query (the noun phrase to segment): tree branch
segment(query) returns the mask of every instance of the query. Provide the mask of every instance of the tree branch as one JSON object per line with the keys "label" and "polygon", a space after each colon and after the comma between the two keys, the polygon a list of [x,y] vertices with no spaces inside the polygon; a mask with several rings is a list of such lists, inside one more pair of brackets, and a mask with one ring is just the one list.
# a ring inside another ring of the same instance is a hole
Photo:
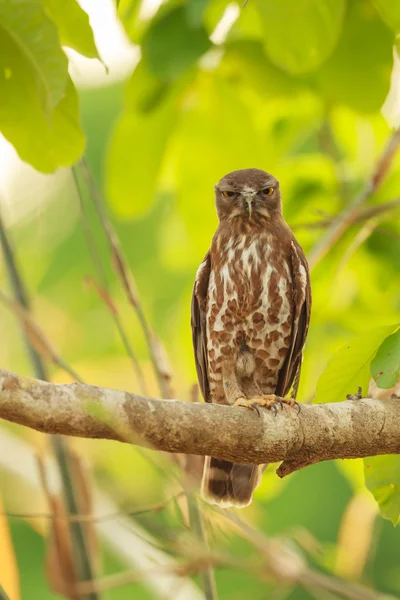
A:
{"label": "tree branch", "polygon": [[283,461],[277,472],[282,477],[311,464],[338,458],[357,458],[382,454],[400,453],[400,401],[396,399],[382,401],[369,398],[332,404],[302,405],[301,413],[286,407],[275,416],[263,409],[261,418],[251,411],[219,405],[147,398],[126,392],[77,383],[71,384],[53,384],[25,377],[0,369],[0,417],[45,433],[122,441],[163,451],[212,456],[240,463],[265,463]]}

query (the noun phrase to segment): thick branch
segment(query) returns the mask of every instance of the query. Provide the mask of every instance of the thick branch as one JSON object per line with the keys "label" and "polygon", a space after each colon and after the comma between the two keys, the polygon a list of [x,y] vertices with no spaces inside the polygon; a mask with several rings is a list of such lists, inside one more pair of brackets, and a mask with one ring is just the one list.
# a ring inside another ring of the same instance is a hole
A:
{"label": "thick branch", "polygon": [[337,458],[356,458],[381,454],[400,453],[400,400],[379,401],[369,398],[332,404],[303,405],[299,414],[293,409],[286,407],[275,416],[271,411],[261,409],[261,418],[249,410],[218,405],[146,398],[126,392],[77,383],[58,385],[20,376],[0,369],[0,417],[46,433],[123,441],[163,451],[212,456],[241,463],[263,463],[284,461],[277,472],[282,477],[309,464]]}

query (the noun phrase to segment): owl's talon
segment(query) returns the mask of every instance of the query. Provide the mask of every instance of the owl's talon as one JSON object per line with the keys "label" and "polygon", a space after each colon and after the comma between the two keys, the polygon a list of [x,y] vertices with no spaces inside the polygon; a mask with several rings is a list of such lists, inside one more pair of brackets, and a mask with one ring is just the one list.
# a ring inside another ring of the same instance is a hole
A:
{"label": "owl's talon", "polygon": [[260,416],[261,418],[261,414],[259,408],[256,406],[258,405],[252,404],[251,407],[255,412],[256,410],[256,412],[259,418]]}

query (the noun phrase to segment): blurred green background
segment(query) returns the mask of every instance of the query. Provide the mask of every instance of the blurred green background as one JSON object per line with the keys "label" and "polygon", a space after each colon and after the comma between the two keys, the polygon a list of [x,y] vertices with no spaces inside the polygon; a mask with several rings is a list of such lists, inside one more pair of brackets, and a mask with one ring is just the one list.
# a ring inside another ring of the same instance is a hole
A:
{"label": "blurred green background", "polygon": [[[208,248],[217,223],[213,201],[213,186],[227,171],[254,166],[271,172],[280,179],[285,217],[308,254],[325,233],[327,220],[339,213],[366,184],[399,116],[399,72],[395,41],[400,29],[400,9],[391,0],[338,0],[311,2],[249,0],[245,8],[227,0],[167,1],[158,6],[133,0],[121,0],[117,9],[126,39],[140,47],[141,59],[130,75],[101,75],[92,85],[81,63],[70,69],[77,77],[82,125],[87,139],[86,158],[132,269],[147,317],[166,347],[173,373],[173,389],[177,398],[189,400],[195,376],[190,327],[190,296],[196,270]],[[3,216],[22,272],[31,293],[35,317],[54,345],[86,382],[139,392],[139,385],[109,312],[87,280],[97,276],[85,237],[79,198],[70,169],[64,169],[53,175],[41,175],[13,158],[3,164],[0,192]],[[363,486],[363,463],[357,460],[318,464],[280,481],[270,467],[252,505],[240,513],[264,533],[292,538],[316,568],[400,597],[400,532],[380,517],[372,497]],[[400,210],[396,208],[354,224],[312,271],[313,309],[298,399],[312,402],[318,378],[334,352],[355,336],[369,328],[397,323],[400,312]],[[96,481],[120,507],[132,509],[160,502],[176,491],[171,463],[149,452],[113,442],[70,440],[92,467]],[[52,599],[43,569],[45,546],[43,520],[10,519],[23,599]],[[159,394],[138,320],[127,303],[111,265],[107,244],[88,193],[83,194],[84,205],[113,299],[147,379],[149,395]],[[264,583],[240,571],[217,570],[219,599],[332,598],[336,595]],[[0,303],[0,367],[24,374],[32,374],[16,318]],[[46,509],[42,498],[26,494],[23,479],[9,473],[5,464],[14,460],[8,455],[2,460],[0,476],[6,511],[27,513]],[[160,512],[136,518],[160,543],[185,531],[175,503]],[[378,192],[367,202],[370,207],[400,198],[400,154]],[[225,548],[239,556],[250,551],[240,538],[217,521],[210,545]],[[106,599],[165,597],[141,584],[135,583],[104,593]],[[47,448],[46,436],[3,422],[3,431],[30,444],[33,450]],[[105,573],[121,569],[123,562],[104,542],[102,550]],[[53,366],[50,373],[55,381],[71,381],[71,377]],[[9,289],[4,265],[0,264],[0,283],[3,290]],[[101,33],[93,25],[101,54]],[[93,15],[98,8],[87,2],[87,9]]]}

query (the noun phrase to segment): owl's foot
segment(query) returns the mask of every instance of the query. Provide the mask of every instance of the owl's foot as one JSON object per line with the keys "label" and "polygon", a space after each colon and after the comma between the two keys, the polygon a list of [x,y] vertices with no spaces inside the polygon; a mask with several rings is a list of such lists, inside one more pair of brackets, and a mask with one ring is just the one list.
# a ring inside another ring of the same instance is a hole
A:
{"label": "owl's foot", "polygon": [[291,407],[296,407],[299,413],[300,411],[300,406],[294,399],[290,398],[283,398],[278,396],[274,394],[265,395],[254,397],[248,400],[240,398],[235,402],[234,406],[240,406],[245,407],[257,412],[258,416],[262,416],[260,414],[259,407],[263,407],[274,411],[275,417],[279,407],[283,410],[283,405],[285,404]]}

